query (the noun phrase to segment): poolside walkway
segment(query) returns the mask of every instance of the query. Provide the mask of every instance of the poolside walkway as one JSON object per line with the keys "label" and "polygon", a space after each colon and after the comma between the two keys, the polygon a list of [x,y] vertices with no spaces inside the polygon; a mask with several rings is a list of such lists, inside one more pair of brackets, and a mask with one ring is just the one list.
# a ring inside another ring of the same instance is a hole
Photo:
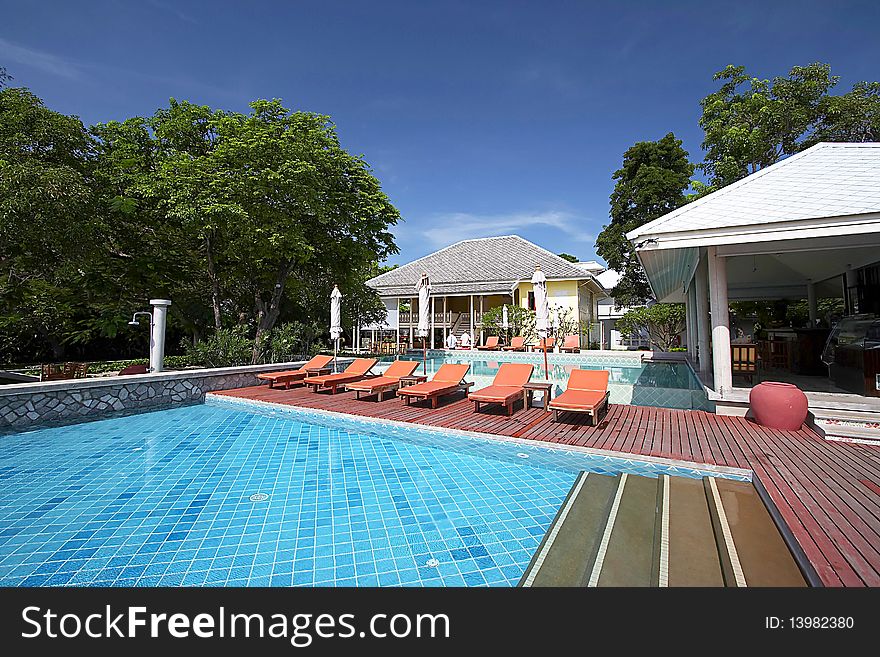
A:
{"label": "poolside walkway", "polygon": [[517,410],[511,418],[492,408],[473,414],[473,405],[461,395],[447,397],[436,411],[421,405],[406,406],[397,398],[378,403],[372,397],[356,401],[354,393],[316,394],[302,388],[283,390],[263,386],[221,391],[216,394],[399,421],[629,453],[751,469],[763,485],[818,574],[826,586],[880,586],[880,447],[825,440],[806,427],[794,432],[770,430],[740,418],[695,411],[616,405],[596,428],[586,424],[584,420],[566,413],[557,424],[540,408]]}

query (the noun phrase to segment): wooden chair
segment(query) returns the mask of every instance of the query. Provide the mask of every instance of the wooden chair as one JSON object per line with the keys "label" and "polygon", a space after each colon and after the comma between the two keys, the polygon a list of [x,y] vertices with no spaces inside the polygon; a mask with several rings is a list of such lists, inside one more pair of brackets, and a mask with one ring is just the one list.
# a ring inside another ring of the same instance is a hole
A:
{"label": "wooden chair", "polygon": [[791,358],[790,341],[785,339],[776,338],[770,340],[769,344],[770,366],[775,369],[782,369],[787,370],[791,368]]}
{"label": "wooden chair", "polygon": [[64,380],[86,378],[88,367],[87,363],[68,362],[61,364],[42,364],[40,381]]}
{"label": "wooden chair", "polygon": [[732,374],[744,376],[752,383],[755,375],[757,374],[758,356],[757,345],[753,344],[731,344],[731,358]]}

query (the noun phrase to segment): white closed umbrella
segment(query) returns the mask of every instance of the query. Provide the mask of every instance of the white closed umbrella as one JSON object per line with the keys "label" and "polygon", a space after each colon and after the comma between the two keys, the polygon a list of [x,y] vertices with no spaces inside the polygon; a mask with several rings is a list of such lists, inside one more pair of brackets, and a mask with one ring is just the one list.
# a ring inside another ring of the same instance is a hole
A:
{"label": "white closed umbrella", "polygon": [[419,317],[417,330],[418,334],[423,340],[423,373],[426,373],[426,349],[427,339],[430,329],[430,292],[431,288],[429,278],[427,274],[423,273],[417,286],[417,290],[419,302]]}
{"label": "white closed umbrella", "polygon": [[509,329],[509,320],[508,309],[506,303],[502,307],[502,327],[505,337],[505,341],[508,336],[507,334]]}
{"label": "white closed umbrella", "polygon": [[538,265],[531,280],[533,287],[533,291],[535,300],[536,322],[536,329],[543,346],[545,370],[545,379],[549,380],[546,344],[546,339],[548,335],[549,315],[549,308],[547,296],[546,282],[546,278]]}
{"label": "white closed umbrella", "polygon": [[330,296],[330,336],[334,343],[334,372],[337,371],[337,364],[338,344],[343,332],[341,318],[341,305],[342,295],[337,286],[335,284],[333,290]]}

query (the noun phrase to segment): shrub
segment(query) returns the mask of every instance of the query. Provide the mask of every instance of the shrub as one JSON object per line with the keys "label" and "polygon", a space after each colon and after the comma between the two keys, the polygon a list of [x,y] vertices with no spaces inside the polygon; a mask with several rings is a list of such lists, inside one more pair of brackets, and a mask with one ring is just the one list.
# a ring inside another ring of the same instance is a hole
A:
{"label": "shrub", "polygon": [[252,364],[253,355],[253,340],[248,334],[248,328],[244,326],[238,326],[231,328],[218,330],[208,338],[187,348],[186,358],[189,363],[206,367],[227,367]]}
{"label": "shrub", "polygon": [[623,335],[631,338],[639,336],[643,332],[647,332],[652,343],[666,352],[676,345],[676,339],[685,327],[685,310],[683,304],[671,303],[657,303],[650,306],[631,309],[618,320],[616,324]]}
{"label": "shrub", "polygon": [[483,330],[489,335],[495,335],[503,337],[508,344],[513,336],[523,336],[527,343],[536,341],[537,337],[535,326],[535,312],[526,308],[510,304],[506,306],[508,310],[508,321],[509,327],[506,331],[502,328],[503,312],[503,305],[493,308],[483,313],[481,322]]}

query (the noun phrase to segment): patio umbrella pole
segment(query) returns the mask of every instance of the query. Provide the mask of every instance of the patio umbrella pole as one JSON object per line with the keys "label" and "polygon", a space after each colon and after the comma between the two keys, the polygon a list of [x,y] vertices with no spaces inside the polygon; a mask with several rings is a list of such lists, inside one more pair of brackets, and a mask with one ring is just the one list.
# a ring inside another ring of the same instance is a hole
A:
{"label": "patio umbrella pole", "polygon": [[430,281],[427,273],[423,273],[418,283],[417,288],[419,303],[419,311],[418,334],[423,340],[423,374],[427,374],[426,364],[427,354],[427,339],[429,332],[433,330],[431,324],[431,318],[428,313],[431,306],[430,290],[431,291]]}

